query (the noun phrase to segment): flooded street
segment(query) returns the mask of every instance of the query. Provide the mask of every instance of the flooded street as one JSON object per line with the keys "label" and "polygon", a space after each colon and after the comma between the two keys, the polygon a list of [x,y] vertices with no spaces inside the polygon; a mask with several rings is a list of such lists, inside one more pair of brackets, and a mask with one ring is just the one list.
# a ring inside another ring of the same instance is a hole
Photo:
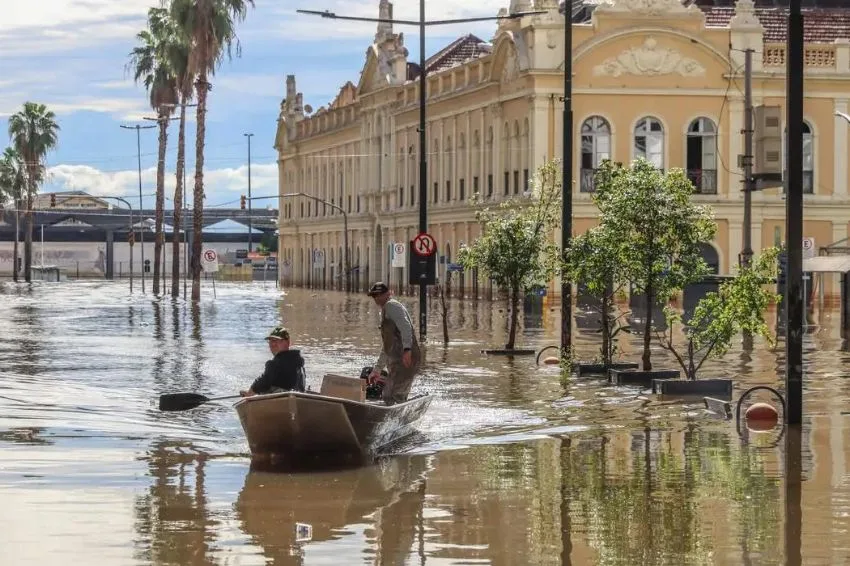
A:
{"label": "flooded street", "polygon": [[[449,313],[452,343],[443,348],[436,304],[429,318],[430,341],[425,369],[412,390],[435,396],[415,435],[375,465],[349,470],[277,473],[251,467],[247,443],[230,401],[211,403],[187,412],[161,413],[155,403],[161,393],[196,391],[210,396],[234,394],[250,385],[269,356],[263,337],[275,324],[286,324],[307,362],[308,385],[317,390],[324,373],[356,375],[378,355],[378,309],[367,296],[295,289],[284,295],[271,284],[218,284],[216,299],[207,287],[200,307],[128,293],[126,283],[69,282],[26,286],[0,282],[0,545],[3,565],[311,565],[786,564],[800,547],[804,564],[850,564],[850,441],[847,400],[850,396],[847,344],[838,337],[838,310],[815,314],[816,326],[807,337],[801,507],[785,502],[784,451],[776,432],[740,439],[734,423],[708,415],[700,399],[661,399],[637,388],[613,388],[595,378],[573,379],[563,388],[556,368],[535,366],[534,357],[485,357],[479,350],[504,344],[507,326],[504,304],[453,300]],[[751,354],[737,346],[721,361],[706,364],[702,377],[735,377],[737,395],[753,384],[783,388],[783,345],[774,353],[759,341]],[[558,343],[559,314],[547,306],[542,317],[527,324],[519,344],[536,349]],[[582,329],[575,341],[583,360],[595,356],[598,334]],[[659,349],[652,360],[661,369],[676,367]],[[802,535],[788,539],[788,525],[802,521]],[[310,525],[312,534],[298,541],[296,524]],[[401,298],[415,312],[416,297]],[[637,340],[625,350],[638,353]]]}

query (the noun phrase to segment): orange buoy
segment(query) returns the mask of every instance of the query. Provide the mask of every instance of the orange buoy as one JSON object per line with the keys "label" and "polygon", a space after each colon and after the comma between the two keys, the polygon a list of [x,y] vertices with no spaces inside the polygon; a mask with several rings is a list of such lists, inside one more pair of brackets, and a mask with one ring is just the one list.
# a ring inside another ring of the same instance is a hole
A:
{"label": "orange buoy", "polygon": [[550,356],[543,359],[543,363],[547,365],[557,365],[560,363],[560,359],[556,357],[552,356]]}
{"label": "orange buoy", "polygon": [[748,427],[753,430],[759,430],[763,431],[773,429],[776,425],[778,421],[778,411],[770,404],[759,402],[752,405],[746,410],[745,415]]}

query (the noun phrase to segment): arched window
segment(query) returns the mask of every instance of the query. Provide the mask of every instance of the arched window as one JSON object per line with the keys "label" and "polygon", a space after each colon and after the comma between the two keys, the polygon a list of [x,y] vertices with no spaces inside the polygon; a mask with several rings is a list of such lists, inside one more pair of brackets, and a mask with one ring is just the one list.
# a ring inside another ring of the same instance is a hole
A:
{"label": "arched window", "polygon": [[452,181],[454,178],[454,149],[452,137],[448,136],[444,147],[446,164],[445,175],[445,202],[451,202],[452,198]]}
{"label": "arched window", "polygon": [[644,117],[639,120],[635,127],[634,136],[634,158],[642,157],[646,159],[658,169],[664,169],[664,134],[663,127],[660,121],[651,117]]}
{"label": "arched window", "polygon": [[694,120],[689,126],[687,134],[686,163],[687,174],[698,194],[717,194],[717,130],[713,121],[707,118],[701,117]]}
{"label": "arched window", "polygon": [[581,127],[581,151],[580,192],[592,192],[594,188],[594,175],[596,170],[603,161],[610,158],[611,144],[611,132],[609,124],[603,117],[593,116],[584,121]]}
{"label": "arched window", "polygon": [[433,203],[439,203],[439,188],[441,176],[440,171],[440,148],[438,140],[434,140],[433,151],[433,163],[431,179],[433,179]]}

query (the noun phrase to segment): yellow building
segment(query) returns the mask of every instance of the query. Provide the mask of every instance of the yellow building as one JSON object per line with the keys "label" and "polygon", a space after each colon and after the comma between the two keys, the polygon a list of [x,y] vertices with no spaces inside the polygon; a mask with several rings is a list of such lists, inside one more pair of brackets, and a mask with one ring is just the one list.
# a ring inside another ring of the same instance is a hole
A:
{"label": "yellow building", "polygon": [[[732,6],[685,6],[678,0],[586,0],[573,19],[574,231],[579,234],[595,223],[596,211],[591,199],[594,168],[605,158],[626,162],[643,155],[661,168],[686,168],[698,192],[696,199],[714,207],[718,225],[717,239],[705,247],[706,259],[724,274],[737,264],[742,245],[743,197],[738,156],[743,153],[744,51],[753,48],[753,105],[781,106],[784,123],[786,10],[739,0]],[[511,0],[510,11],[545,10],[545,14],[500,21],[490,42],[467,34],[427,59],[428,225],[439,245],[441,276],[462,245],[480,233],[468,198],[476,191],[491,203],[521,195],[538,165],[562,155],[563,25],[556,0]],[[315,111],[304,106],[293,75],[288,77],[275,145],[279,153],[280,193],[304,192],[342,207],[347,213],[353,278],[361,288],[373,279],[391,280],[394,288],[407,279],[407,268],[390,268],[391,242],[408,242],[418,232],[418,66],[408,61],[403,35],[380,23],[357,84],[346,82],[333,102]],[[805,200],[805,233],[819,248],[847,237],[850,222],[848,123],[835,112],[847,112],[850,92],[850,11],[846,8],[806,9]],[[286,198],[280,208],[280,250],[292,283],[339,287],[343,257],[343,216],[332,208],[304,198]],[[785,207],[781,188],[754,193],[752,239],[755,252],[783,240]],[[393,12],[389,1],[380,0],[379,13],[386,17]],[[716,0],[700,0],[700,4],[724,3]],[[472,276],[462,283],[470,289]]]}

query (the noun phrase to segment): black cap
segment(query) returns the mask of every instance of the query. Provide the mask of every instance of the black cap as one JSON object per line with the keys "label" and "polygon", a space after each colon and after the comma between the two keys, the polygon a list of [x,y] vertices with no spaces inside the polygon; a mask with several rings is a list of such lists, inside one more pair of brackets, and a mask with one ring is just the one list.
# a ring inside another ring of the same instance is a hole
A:
{"label": "black cap", "polygon": [[368,294],[371,298],[385,293],[389,291],[388,286],[384,283],[379,281],[374,283],[369,289]]}

